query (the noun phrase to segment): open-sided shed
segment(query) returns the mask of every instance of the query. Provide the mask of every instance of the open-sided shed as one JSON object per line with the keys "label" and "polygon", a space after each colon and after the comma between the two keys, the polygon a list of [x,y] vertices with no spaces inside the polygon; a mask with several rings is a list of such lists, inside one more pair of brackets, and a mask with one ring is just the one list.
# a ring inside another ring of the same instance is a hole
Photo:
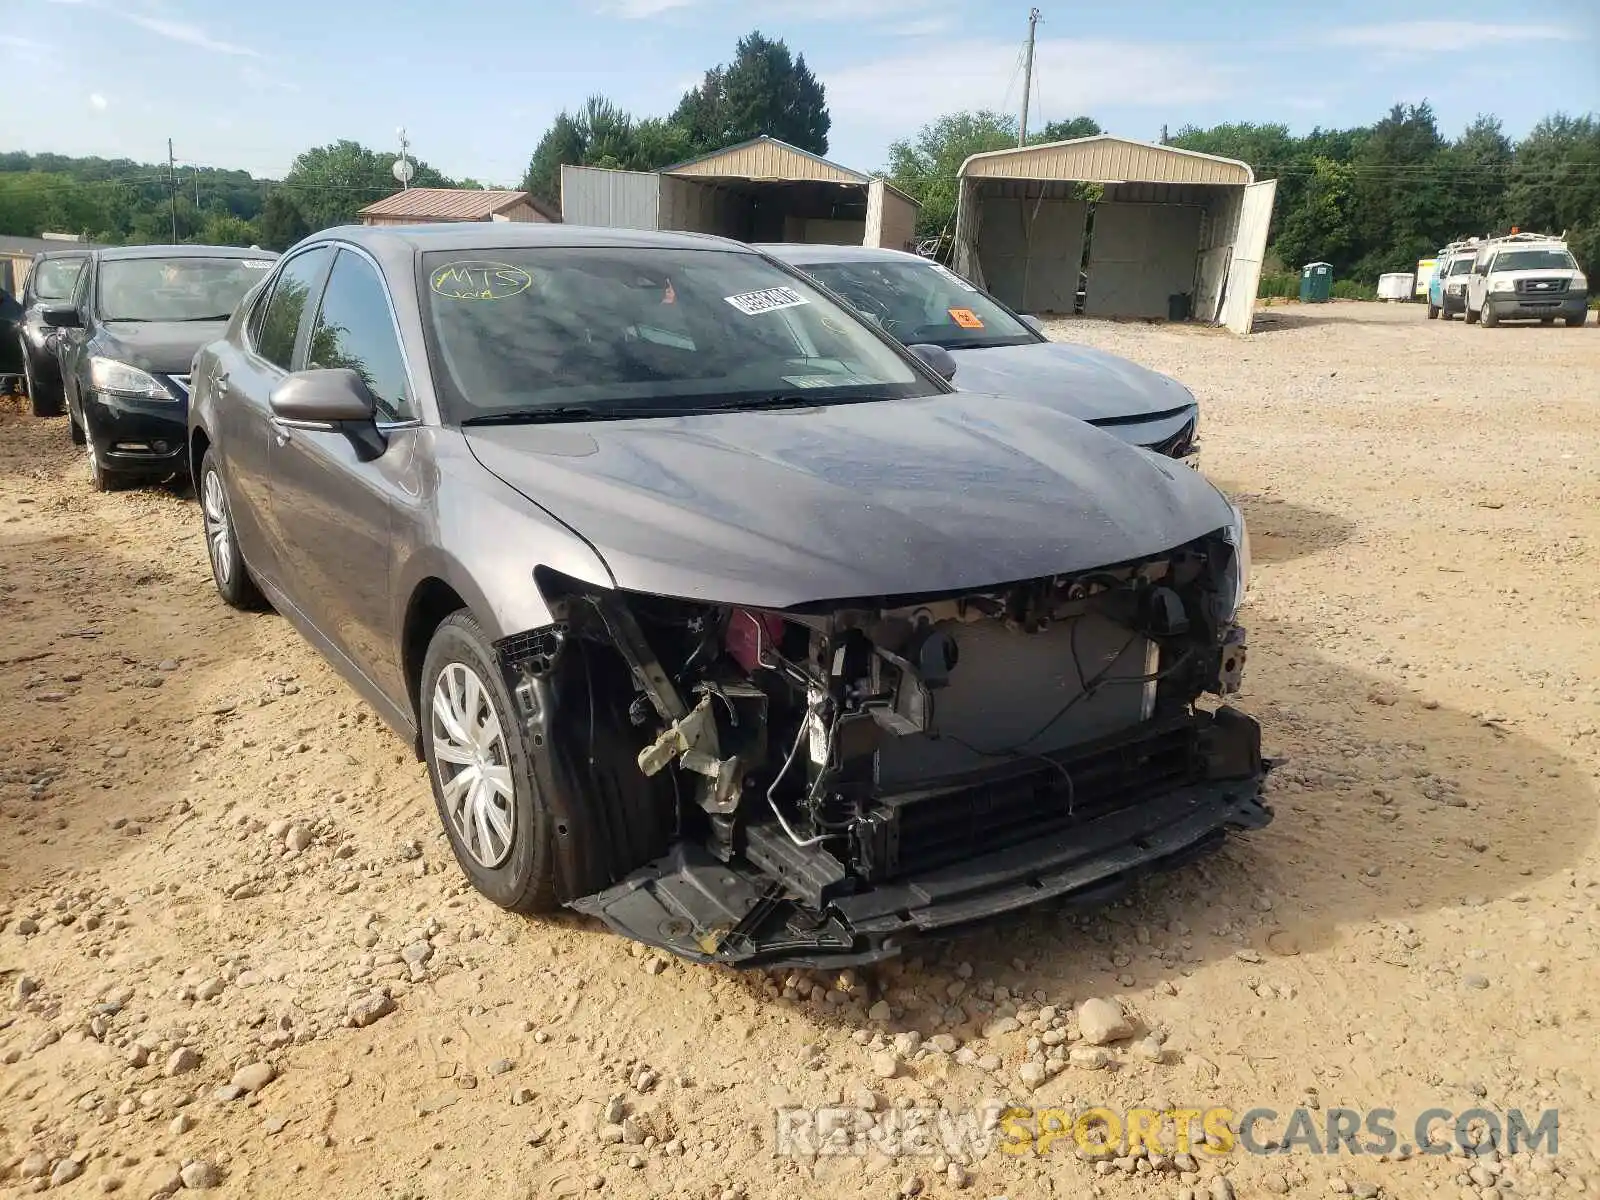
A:
{"label": "open-sided shed", "polygon": [[913,248],[918,205],[891,185],[770,137],[762,137],[655,172],[633,172],[574,166],[562,166],[562,217],[569,224],[701,232],[754,242],[795,242]]}
{"label": "open-sided shed", "polygon": [[1268,233],[1277,181],[1256,182],[1247,163],[1170,147],[1103,135],[972,155],[961,166],[953,266],[1021,311],[1123,317],[1165,318],[1176,314],[1249,332]]}

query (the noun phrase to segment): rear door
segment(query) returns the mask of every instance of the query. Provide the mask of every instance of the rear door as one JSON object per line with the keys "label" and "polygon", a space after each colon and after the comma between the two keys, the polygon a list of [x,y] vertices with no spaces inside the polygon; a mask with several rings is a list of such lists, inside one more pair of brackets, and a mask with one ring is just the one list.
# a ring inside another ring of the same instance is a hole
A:
{"label": "rear door", "polygon": [[225,342],[216,357],[203,365],[203,376],[192,383],[207,390],[216,421],[211,433],[221,452],[222,471],[242,555],[253,571],[272,585],[282,588],[280,552],[269,534],[271,487],[268,452],[273,435],[269,404],[270,393],[290,369],[307,332],[314,307],[313,299],[320,291],[334,256],[333,247],[318,244],[284,260],[272,281],[264,286],[236,342]]}
{"label": "rear door", "polygon": [[396,511],[416,506],[420,490],[414,475],[413,454],[417,425],[413,387],[387,286],[373,261],[351,247],[339,248],[301,357],[306,369],[347,368],[357,372],[377,400],[377,421],[387,440],[383,452],[365,461],[346,432],[276,423],[270,449],[272,523],[283,566],[283,588],[297,608],[373,682],[398,704],[405,696],[397,639],[392,629],[391,534]]}

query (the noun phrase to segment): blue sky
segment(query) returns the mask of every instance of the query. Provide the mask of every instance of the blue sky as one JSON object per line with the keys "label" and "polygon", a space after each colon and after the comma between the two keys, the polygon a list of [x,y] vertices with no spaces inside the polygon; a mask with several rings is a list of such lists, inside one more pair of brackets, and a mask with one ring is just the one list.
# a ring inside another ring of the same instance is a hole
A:
{"label": "blue sky", "polygon": [[[638,114],[665,114],[706,67],[730,58],[736,38],[755,27],[801,51],[826,85],[834,124],[829,156],[861,170],[881,167],[888,143],[943,113],[964,108],[1013,108],[1019,103],[1018,62],[1029,4],[1000,0],[938,5],[909,0],[560,0],[487,5],[388,0],[280,0],[256,5],[197,0],[4,0],[0,70],[25,86],[0,103],[0,148],[161,160],[171,135],[180,159],[280,176],[300,149],[344,137],[391,147],[397,125],[407,127],[415,153],[452,175],[513,184],[554,113],[599,90]],[[1447,135],[1482,111],[1496,112],[1515,137],[1548,111],[1600,111],[1600,0],[1547,0],[1527,17],[1505,3],[1241,0],[1219,5],[1189,0],[1042,0],[1033,122],[1087,112],[1113,133],[1153,140],[1162,128],[1234,120],[1281,121],[1296,129],[1371,122],[1396,101],[1432,100]]]}

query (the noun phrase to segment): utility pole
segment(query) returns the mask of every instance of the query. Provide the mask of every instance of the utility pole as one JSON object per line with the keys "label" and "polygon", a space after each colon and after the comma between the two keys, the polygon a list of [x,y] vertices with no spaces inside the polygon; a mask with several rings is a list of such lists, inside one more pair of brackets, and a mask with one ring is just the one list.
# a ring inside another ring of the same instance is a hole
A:
{"label": "utility pole", "polygon": [[409,182],[413,173],[410,166],[408,155],[409,141],[404,127],[399,127],[397,131],[400,149],[400,162],[403,166],[397,166],[395,173],[402,185],[403,190],[409,190]]}
{"label": "utility pole", "polygon": [[175,173],[175,162],[172,139],[168,138],[169,160],[169,196],[171,208],[171,240],[174,245],[178,242],[176,201],[177,183]]}
{"label": "utility pole", "polygon": [[1042,15],[1037,7],[1030,9],[1029,22],[1029,29],[1026,47],[1019,130],[1018,148],[1026,146],[1034,58],[1036,26]]}
{"label": "utility pole", "polygon": [[1164,145],[1168,144],[1169,137],[1168,132],[1168,126],[1164,123],[1161,128],[1161,144]]}

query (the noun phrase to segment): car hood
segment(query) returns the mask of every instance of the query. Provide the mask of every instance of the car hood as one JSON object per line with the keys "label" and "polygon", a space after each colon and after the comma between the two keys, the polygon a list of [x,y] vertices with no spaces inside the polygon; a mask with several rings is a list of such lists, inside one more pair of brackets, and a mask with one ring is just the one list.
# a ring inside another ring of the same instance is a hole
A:
{"label": "car hood", "polygon": [[1231,517],[1228,503],[1199,473],[1137,449],[1049,406],[1006,397],[953,393],[908,400],[612,422],[469,428],[465,438],[481,464],[589,541],[622,589],[757,607],[783,608],[809,602],[968,589],[1099,567],[1158,553],[1223,527]]}
{"label": "car hood", "polygon": [[92,352],[157,374],[182,375],[189,373],[193,359],[202,347],[224,335],[227,322],[107,322],[101,327]]}
{"label": "car hood", "polygon": [[1011,346],[952,350],[958,368],[952,382],[964,390],[1005,395],[1052,398],[1074,415],[1088,421],[1147,416],[1195,404],[1193,396],[1177,381],[1128,360],[1083,345],[1055,342]]}

